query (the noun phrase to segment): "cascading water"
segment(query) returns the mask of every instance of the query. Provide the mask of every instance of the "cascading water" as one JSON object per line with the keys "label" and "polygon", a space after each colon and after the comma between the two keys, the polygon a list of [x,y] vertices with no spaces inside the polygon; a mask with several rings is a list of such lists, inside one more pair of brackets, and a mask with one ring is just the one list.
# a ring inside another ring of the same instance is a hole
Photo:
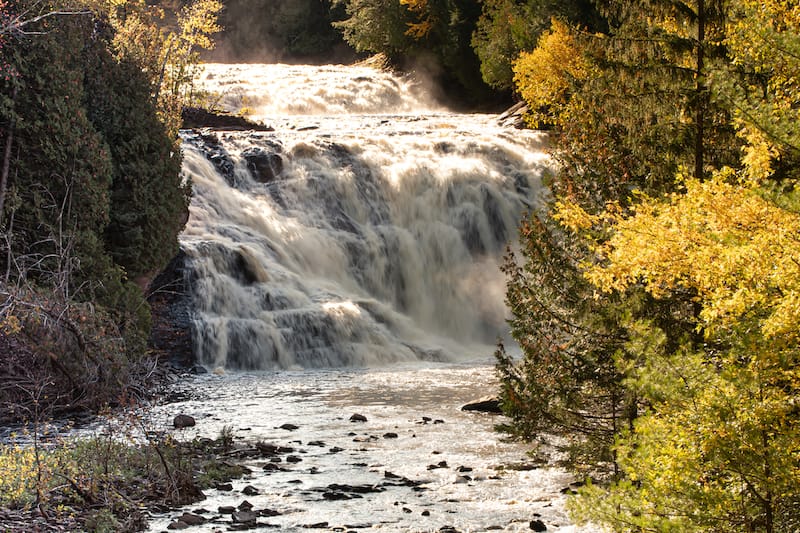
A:
{"label": "cascading water", "polygon": [[476,352],[484,356],[505,328],[504,279],[498,265],[507,243],[516,240],[516,227],[523,213],[537,204],[541,192],[540,175],[546,163],[540,133],[502,128],[492,116],[448,113],[426,100],[410,80],[367,67],[322,67],[275,65],[208,65],[200,82],[221,97],[220,104],[233,111],[249,107],[252,117],[274,127],[269,132],[233,132],[187,131],[183,132],[184,170],[193,183],[194,195],[182,245],[192,259],[195,308],[195,347],[199,360],[208,366],[247,369],[373,365],[402,360],[460,358]]}

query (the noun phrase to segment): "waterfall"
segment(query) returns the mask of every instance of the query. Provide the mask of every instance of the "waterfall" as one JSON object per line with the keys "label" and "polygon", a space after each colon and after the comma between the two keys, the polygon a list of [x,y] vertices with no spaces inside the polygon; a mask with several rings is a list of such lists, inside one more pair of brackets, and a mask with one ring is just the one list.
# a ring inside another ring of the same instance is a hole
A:
{"label": "waterfall", "polygon": [[195,348],[199,361],[208,366],[247,369],[365,366],[421,359],[455,359],[483,352],[505,331],[504,278],[498,267],[507,244],[516,241],[516,228],[523,213],[537,205],[543,190],[539,179],[547,163],[541,133],[500,128],[493,116],[450,113],[425,100],[423,90],[408,79],[364,66],[208,65],[201,81],[209,90],[222,95],[219,102],[233,111],[247,107],[254,118],[274,126],[271,132],[182,131],[185,174],[194,188],[189,221],[180,241],[191,259]]}

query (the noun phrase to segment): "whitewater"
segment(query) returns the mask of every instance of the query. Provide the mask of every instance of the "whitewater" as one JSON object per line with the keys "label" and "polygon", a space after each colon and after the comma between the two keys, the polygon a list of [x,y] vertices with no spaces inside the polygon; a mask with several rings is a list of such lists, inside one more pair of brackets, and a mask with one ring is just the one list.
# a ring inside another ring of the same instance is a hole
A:
{"label": "whitewater", "polygon": [[151,531],[163,531],[189,510],[207,519],[189,531],[221,531],[239,527],[221,509],[249,504],[258,515],[256,531],[531,531],[534,527],[566,533],[593,531],[571,523],[565,507],[573,476],[547,463],[551,449],[506,440],[494,428],[504,417],[461,411],[464,402],[498,391],[492,364],[494,345],[507,334],[502,257],[516,242],[519,219],[541,207],[546,194],[542,181],[548,164],[543,133],[501,126],[496,115],[453,113],[428,97],[429,91],[411,78],[364,66],[206,65],[198,81],[220,108],[268,125],[268,131],[183,130],[184,173],[194,192],[181,245],[189,258],[194,350],[200,363],[210,371],[180,383],[182,401],[156,407],[149,416],[156,428],[169,426],[176,412],[195,417],[196,427],[174,431],[178,439],[213,438],[228,430],[237,442],[261,441],[289,451],[292,457],[245,460],[252,473],[228,487],[207,489],[205,502],[151,516]]}

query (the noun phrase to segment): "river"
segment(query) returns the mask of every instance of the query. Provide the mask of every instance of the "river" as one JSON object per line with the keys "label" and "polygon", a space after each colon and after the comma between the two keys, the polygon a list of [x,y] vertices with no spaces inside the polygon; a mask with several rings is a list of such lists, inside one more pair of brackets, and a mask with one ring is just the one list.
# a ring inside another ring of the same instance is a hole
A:
{"label": "river", "polygon": [[[536,520],[552,531],[590,531],[569,524],[562,491],[572,480],[566,472],[537,463],[523,444],[506,442],[493,429],[502,417],[460,411],[466,401],[497,391],[491,357],[497,339],[506,338],[504,279],[499,267],[507,246],[514,245],[519,218],[540,205],[546,192],[540,181],[548,163],[542,133],[505,128],[491,115],[453,113],[427,98],[425,88],[411,79],[364,66],[205,65],[199,84],[224,108],[270,125],[273,131],[183,131],[184,172],[194,188],[189,221],[180,241],[191,261],[194,348],[200,362],[212,372],[185,382],[188,400],[156,408],[152,419],[165,425],[177,411],[196,417],[197,427],[178,431],[182,438],[215,437],[227,425],[238,440],[260,440],[293,449],[291,462],[249,462],[254,473],[228,490],[207,490],[208,500],[186,509],[202,508],[213,521],[192,530],[216,531],[232,526],[230,515],[218,515],[219,506],[238,506],[245,498],[258,509],[272,509],[280,514],[259,519],[260,528],[285,531],[327,530],[332,531],[529,531]],[[153,518],[152,531],[162,531],[178,515],[174,512]],[[244,496],[240,491],[249,484],[258,494]],[[353,414],[362,415],[367,421],[350,421]]]}

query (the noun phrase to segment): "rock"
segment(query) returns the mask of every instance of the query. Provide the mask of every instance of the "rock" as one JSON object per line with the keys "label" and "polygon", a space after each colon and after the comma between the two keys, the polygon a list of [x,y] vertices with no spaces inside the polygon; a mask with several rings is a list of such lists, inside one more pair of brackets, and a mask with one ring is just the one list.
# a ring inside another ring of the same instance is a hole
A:
{"label": "rock", "polygon": [[220,491],[225,491],[225,492],[234,490],[233,489],[233,487],[231,483],[217,483],[215,486],[216,489]]}
{"label": "rock", "polygon": [[250,171],[255,181],[262,183],[269,183],[275,180],[283,170],[284,165],[282,157],[276,152],[281,150],[281,146],[277,144],[271,148],[275,151],[270,151],[263,148],[257,147],[247,149],[242,152],[242,156],[245,160]]}
{"label": "rock", "polygon": [[246,500],[244,500],[239,504],[238,509],[240,511],[249,511],[253,509],[253,504]]}
{"label": "rock", "polygon": [[242,490],[242,493],[246,495],[251,496],[258,495],[260,491],[256,488],[250,485],[246,485]]}
{"label": "rock", "polygon": [[443,424],[445,423],[444,420],[440,419],[437,419],[433,421],[434,426],[436,424]]}
{"label": "rock", "polygon": [[459,466],[456,470],[456,471],[462,473],[471,472],[474,470],[470,467],[463,466]]}
{"label": "rock", "polygon": [[173,426],[179,429],[183,428],[192,427],[196,425],[195,419],[191,416],[184,414],[180,414],[175,416],[173,420]]}
{"label": "rock", "polygon": [[195,364],[190,370],[190,373],[197,375],[199,375],[208,374],[208,370],[203,366],[199,364]]}
{"label": "rock", "polygon": [[232,514],[233,523],[244,524],[255,524],[259,515],[258,513],[250,511],[239,511]]}
{"label": "rock", "polygon": [[498,398],[494,396],[487,397],[484,397],[468,403],[461,407],[461,411],[468,411],[489,413],[496,414],[502,414],[502,410],[500,406],[500,402]]}
{"label": "rock", "polygon": [[286,457],[286,462],[291,463],[298,463],[302,461],[302,460],[300,457],[292,455],[289,455],[291,456]]}
{"label": "rock", "polygon": [[329,523],[327,522],[319,522],[321,523],[317,523],[304,525],[301,527],[308,529],[323,529],[328,527]]}
{"label": "rock", "polygon": [[537,532],[542,532],[547,531],[547,527],[546,526],[541,520],[537,519],[532,521],[531,521],[529,525],[530,529]]}
{"label": "rock", "polygon": [[448,465],[446,461],[440,461],[439,463],[435,464],[428,465],[427,469],[430,470],[438,469],[443,468],[448,468]]}
{"label": "rock", "polygon": [[396,439],[398,438],[398,434],[393,432],[388,432],[383,435],[384,440],[385,439]]}
{"label": "rock", "polygon": [[426,516],[426,517],[431,515],[430,511],[429,510],[425,510],[421,512],[421,516]]}
{"label": "rock", "polygon": [[190,527],[190,525],[186,523],[179,520],[169,524],[167,527],[168,530],[181,530],[186,529]]}
{"label": "rock", "polygon": [[279,449],[278,446],[271,444],[261,442],[257,442],[255,445],[256,448],[263,457],[269,457],[273,456],[277,454]]}
{"label": "rock", "polygon": [[367,422],[367,418],[363,415],[357,413],[352,415],[349,419],[352,422]]}
{"label": "rock", "polygon": [[274,131],[274,129],[263,124],[254,122],[240,116],[218,111],[212,111],[203,108],[186,106],[182,110],[181,115],[183,129],[198,128],[210,128],[229,131],[241,131],[245,130],[264,131]]}
{"label": "rock", "polygon": [[266,508],[259,511],[260,516],[265,517],[272,517],[279,516],[283,514],[278,511]]}
{"label": "rock", "polygon": [[389,471],[385,471],[384,473],[384,477],[387,479],[401,479],[402,477]]}
{"label": "rock", "polygon": [[200,525],[204,524],[207,520],[205,518],[196,514],[190,513],[185,513],[177,520],[191,526]]}
{"label": "rock", "polygon": [[300,428],[298,426],[291,424],[287,423],[280,426],[278,428],[283,429],[289,431],[294,431]]}
{"label": "rock", "polygon": [[219,514],[228,515],[233,514],[236,510],[237,509],[233,506],[220,506],[218,509]]}
{"label": "rock", "polygon": [[519,129],[526,128],[525,117],[528,111],[528,106],[523,100],[508,109],[498,116],[497,120],[500,125],[506,127],[513,127]]}

